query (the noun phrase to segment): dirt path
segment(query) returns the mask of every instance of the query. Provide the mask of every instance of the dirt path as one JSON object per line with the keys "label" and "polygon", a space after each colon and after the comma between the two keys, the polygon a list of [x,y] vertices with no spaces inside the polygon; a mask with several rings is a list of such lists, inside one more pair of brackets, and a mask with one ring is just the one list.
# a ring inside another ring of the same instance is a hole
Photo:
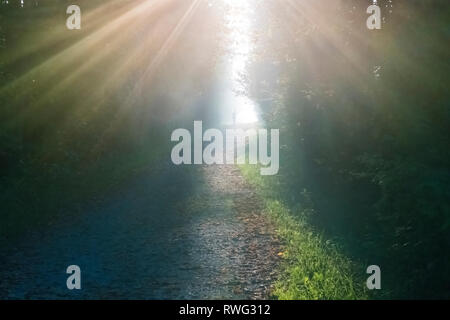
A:
{"label": "dirt path", "polygon": [[273,226],[269,224],[261,213],[261,201],[241,175],[238,169],[232,166],[203,167],[204,176],[206,181],[205,187],[209,190],[204,190],[203,195],[210,199],[206,203],[205,212],[211,212],[211,216],[203,220],[198,226],[204,248],[211,253],[212,261],[216,255],[222,257],[223,263],[219,280],[238,297],[255,299],[268,298],[270,291],[270,285],[274,281],[279,249],[279,244],[275,236]]}
{"label": "dirt path", "polygon": [[[44,232],[36,232],[21,243],[0,252],[2,272],[0,278],[0,298],[62,298],[79,299],[90,298],[187,299],[211,299],[215,298],[250,299],[268,298],[271,284],[275,280],[278,258],[279,244],[274,235],[273,227],[266,221],[261,213],[260,200],[242,177],[238,169],[232,166],[189,167],[176,167],[168,165],[165,169],[149,177],[141,177],[124,190],[97,208],[80,215],[69,215]],[[73,264],[79,265],[82,272],[82,291],[70,291],[66,289],[66,267]]]}

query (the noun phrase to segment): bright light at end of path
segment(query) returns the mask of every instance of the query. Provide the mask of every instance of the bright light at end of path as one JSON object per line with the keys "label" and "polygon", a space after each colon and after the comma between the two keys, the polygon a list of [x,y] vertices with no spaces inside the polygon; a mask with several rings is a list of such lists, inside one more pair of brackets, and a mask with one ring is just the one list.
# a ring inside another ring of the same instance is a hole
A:
{"label": "bright light at end of path", "polygon": [[240,97],[236,97],[236,102],[235,100],[236,105],[235,117],[235,124],[251,124],[255,123],[259,121],[255,103],[247,97],[243,96],[238,96]]}
{"label": "bright light at end of path", "polygon": [[233,122],[234,125],[250,125],[260,122],[257,104],[253,101],[245,94],[246,88],[247,69],[254,46],[252,39],[253,25],[253,9],[249,2],[244,0],[223,0],[229,7],[226,17],[228,30],[230,57],[230,90],[234,96],[228,102],[229,112],[232,112]]}

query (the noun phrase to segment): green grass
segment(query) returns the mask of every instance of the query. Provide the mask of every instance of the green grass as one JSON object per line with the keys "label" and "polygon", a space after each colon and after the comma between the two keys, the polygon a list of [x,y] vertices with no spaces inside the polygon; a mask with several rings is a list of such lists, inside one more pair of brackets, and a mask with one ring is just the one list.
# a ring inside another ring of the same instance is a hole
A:
{"label": "green grass", "polygon": [[275,284],[275,288],[273,292],[274,297],[281,300],[335,300],[368,299],[368,294],[365,284],[366,276],[364,266],[351,260],[341,253],[337,245],[312,228],[308,223],[308,215],[313,214],[313,208],[306,206],[291,210],[279,199],[275,196],[277,185],[276,177],[260,176],[258,167],[246,165],[240,167],[242,173],[247,180],[265,200],[264,207],[264,212],[276,226],[278,236],[285,246],[282,254],[281,273]]}

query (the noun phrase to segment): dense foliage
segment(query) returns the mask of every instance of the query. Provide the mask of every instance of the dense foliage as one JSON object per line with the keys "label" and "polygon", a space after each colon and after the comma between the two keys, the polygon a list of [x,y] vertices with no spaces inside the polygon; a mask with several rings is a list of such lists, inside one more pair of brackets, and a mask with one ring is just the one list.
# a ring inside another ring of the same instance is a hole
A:
{"label": "dense foliage", "polygon": [[[253,95],[265,105],[266,118],[272,127],[282,127],[282,162],[281,179],[283,197],[294,206],[300,202],[304,188],[311,192],[315,210],[310,221],[346,246],[348,254],[367,263],[380,265],[383,271],[384,288],[389,291],[388,296],[399,298],[426,298],[449,297],[450,245],[450,139],[449,70],[448,48],[449,32],[448,19],[450,6],[444,1],[378,1],[385,16],[382,30],[370,31],[365,26],[367,4],[362,1],[344,1],[332,9],[327,21],[335,22],[329,30],[319,20],[314,28],[307,22],[296,30],[285,31],[285,21],[280,21],[270,27],[278,32],[271,41],[281,50],[272,58],[282,66],[278,69],[268,67],[261,73],[262,65],[271,65],[270,61],[257,61],[254,67],[255,79],[278,86],[278,91],[272,91],[272,102],[267,103],[268,92],[255,87]],[[297,19],[287,10],[285,20]]]}

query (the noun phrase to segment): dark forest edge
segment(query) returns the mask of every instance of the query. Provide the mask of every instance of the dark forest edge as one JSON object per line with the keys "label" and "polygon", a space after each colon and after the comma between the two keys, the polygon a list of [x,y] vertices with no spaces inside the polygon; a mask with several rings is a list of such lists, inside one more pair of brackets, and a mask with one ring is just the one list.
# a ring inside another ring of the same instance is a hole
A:
{"label": "dark forest edge", "polygon": [[[368,297],[386,299],[418,299],[449,298],[450,284],[448,277],[450,262],[446,253],[450,247],[450,148],[449,126],[450,122],[448,54],[445,43],[449,39],[448,23],[444,17],[450,13],[444,2],[397,1],[382,31],[374,34],[355,31],[351,7],[363,10],[364,3],[350,2],[340,14],[349,16],[349,24],[338,26],[341,43],[349,42],[353,54],[358,52],[351,61],[333,51],[329,53],[317,52],[322,58],[313,71],[324,70],[313,82],[306,75],[310,71],[286,64],[282,68],[281,76],[289,85],[279,87],[282,94],[272,94],[279,101],[277,110],[268,110],[266,119],[271,127],[283,128],[280,157],[283,161],[279,176],[272,178],[257,177],[246,169],[246,176],[255,183],[269,201],[267,211],[276,208],[283,221],[293,219],[323,236],[324,242],[334,243],[345,256],[356,263],[360,276],[362,266],[379,265],[383,271],[383,288],[380,292],[370,291]],[[281,61],[286,56],[301,62],[304,53],[293,45],[278,55]],[[295,279],[291,273],[291,285],[298,299],[306,285],[303,277]],[[253,90],[255,100],[267,98],[267,93]],[[270,77],[264,78],[255,66],[255,79],[269,81]],[[381,78],[377,76],[373,66],[382,66]],[[360,69],[351,77],[343,70]],[[356,22],[363,23],[365,17],[356,17]],[[313,279],[315,274],[311,272],[304,278]],[[295,262],[286,268],[291,269],[300,264]],[[302,258],[300,252],[293,260]],[[380,1],[382,9],[387,1]]]}

